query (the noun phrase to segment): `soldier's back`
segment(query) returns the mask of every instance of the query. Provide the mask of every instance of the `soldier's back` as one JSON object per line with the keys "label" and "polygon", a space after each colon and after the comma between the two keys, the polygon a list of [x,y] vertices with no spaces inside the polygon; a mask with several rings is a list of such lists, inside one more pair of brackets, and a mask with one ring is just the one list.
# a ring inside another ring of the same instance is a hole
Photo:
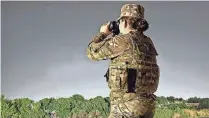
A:
{"label": "soldier's back", "polygon": [[157,64],[156,56],[158,55],[156,50],[150,38],[138,32],[131,32],[124,35],[119,36],[118,41],[122,40],[126,42],[128,46],[124,50],[123,54],[116,57],[111,60],[109,68],[109,78],[108,84],[111,90],[110,95],[110,99],[112,107],[117,106],[117,113],[126,114],[126,116],[135,116],[146,113],[149,108],[154,107],[155,96],[153,93],[157,90],[159,79],[159,68]]}

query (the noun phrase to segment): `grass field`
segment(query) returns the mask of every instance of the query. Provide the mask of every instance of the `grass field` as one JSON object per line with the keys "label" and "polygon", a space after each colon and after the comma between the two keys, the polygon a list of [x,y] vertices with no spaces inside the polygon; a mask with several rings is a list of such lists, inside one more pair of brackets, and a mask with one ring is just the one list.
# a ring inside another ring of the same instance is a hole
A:
{"label": "grass field", "polygon": [[209,118],[209,109],[198,110],[184,109],[174,109],[176,110],[167,109],[157,108],[155,113],[155,117],[153,118]]}

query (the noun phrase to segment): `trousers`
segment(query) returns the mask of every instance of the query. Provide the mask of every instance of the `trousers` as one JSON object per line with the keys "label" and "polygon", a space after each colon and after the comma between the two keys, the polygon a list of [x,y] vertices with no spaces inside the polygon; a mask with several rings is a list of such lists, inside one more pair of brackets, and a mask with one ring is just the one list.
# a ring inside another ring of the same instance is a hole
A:
{"label": "trousers", "polygon": [[[135,101],[131,101],[131,102],[126,104],[120,105],[111,105],[109,117],[107,118],[154,118],[155,110],[155,104],[148,106],[150,107],[145,106],[145,104],[141,104],[141,103],[139,104]],[[136,113],[140,114],[141,115],[136,115],[134,114],[138,114]]]}
{"label": "trousers", "polygon": [[[150,111],[147,111],[144,115],[135,117],[129,117],[132,118],[154,118],[154,112]],[[112,114],[110,114],[108,118],[129,118],[126,116],[121,116],[117,115],[119,116]]]}

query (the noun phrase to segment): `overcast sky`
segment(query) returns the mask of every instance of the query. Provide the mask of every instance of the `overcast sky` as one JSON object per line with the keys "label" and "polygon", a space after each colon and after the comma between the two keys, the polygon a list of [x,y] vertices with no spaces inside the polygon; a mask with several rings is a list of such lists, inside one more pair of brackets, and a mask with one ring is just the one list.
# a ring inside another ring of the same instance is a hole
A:
{"label": "overcast sky", "polygon": [[145,8],[145,17],[151,26],[149,30],[144,33],[152,38],[159,54],[158,58],[158,62],[161,69],[161,76],[158,91],[155,93],[159,96],[171,96],[187,98],[196,96],[199,97],[209,97],[209,19],[209,2],[131,2],[113,2],[109,1],[103,2],[74,2],[70,1],[60,2],[45,2],[41,1],[31,2],[28,1],[20,2],[3,1],[2,4],[1,16],[2,64],[2,73],[1,92],[9,98],[27,97],[34,100],[39,100],[45,97],[69,97],[75,94],[80,94],[87,98],[98,96],[108,97],[109,91],[104,75],[108,66],[108,61],[92,61],[87,58],[85,54],[86,48],[91,39],[98,31],[100,25],[111,20],[117,19],[120,13],[120,8],[126,3],[134,3],[143,5]]}

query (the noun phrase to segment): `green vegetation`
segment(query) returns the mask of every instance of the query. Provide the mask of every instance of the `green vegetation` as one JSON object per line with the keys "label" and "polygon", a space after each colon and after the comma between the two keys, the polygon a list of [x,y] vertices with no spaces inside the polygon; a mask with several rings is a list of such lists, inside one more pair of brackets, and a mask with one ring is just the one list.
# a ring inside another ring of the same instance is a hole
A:
{"label": "green vegetation", "polygon": [[[76,94],[71,97],[67,98],[45,98],[41,100],[36,102],[27,98],[16,99],[12,100],[6,99],[5,95],[1,95],[1,118],[50,118],[50,114],[52,116],[55,111],[57,117],[55,118],[107,118],[109,114],[109,108],[110,106],[108,97],[104,98],[100,96],[93,98],[89,99],[85,99],[83,96]],[[192,116],[200,116],[200,115],[205,113],[205,116],[208,115],[206,112],[209,112],[209,110],[200,113],[192,110],[197,109],[209,109],[209,98],[201,98],[193,97],[195,98],[190,98],[187,100],[183,100],[182,98],[166,97],[160,96],[162,97],[157,97],[157,106],[156,111],[155,118],[170,118],[176,116],[176,117],[181,116],[180,118],[191,118],[190,112],[189,114],[187,113],[192,111]],[[198,106],[193,106],[185,104],[187,103],[195,103],[198,102]],[[187,110],[186,112],[184,111]]]}

